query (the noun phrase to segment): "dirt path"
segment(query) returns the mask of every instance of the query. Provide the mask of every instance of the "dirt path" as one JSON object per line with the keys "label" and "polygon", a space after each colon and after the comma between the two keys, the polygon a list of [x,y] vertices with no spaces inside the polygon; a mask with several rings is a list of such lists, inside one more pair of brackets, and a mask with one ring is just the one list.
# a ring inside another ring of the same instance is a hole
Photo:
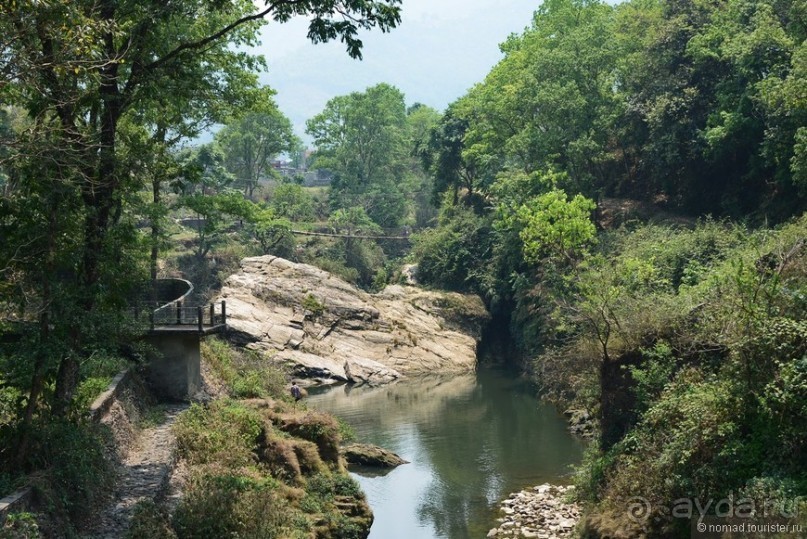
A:
{"label": "dirt path", "polygon": [[128,530],[131,517],[138,502],[150,499],[160,501],[167,493],[172,470],[176,461],[175,441],[172,431],[172,427],[179,413],[188,408],[186,403],[166,406],[164,420],[158,425],[144,429],[139,435],[137,443],[129,452],[128,457],[120,464],[114,500],[98,515],[96,526],[88,533],[82,536],[88,539],[124,538]]}

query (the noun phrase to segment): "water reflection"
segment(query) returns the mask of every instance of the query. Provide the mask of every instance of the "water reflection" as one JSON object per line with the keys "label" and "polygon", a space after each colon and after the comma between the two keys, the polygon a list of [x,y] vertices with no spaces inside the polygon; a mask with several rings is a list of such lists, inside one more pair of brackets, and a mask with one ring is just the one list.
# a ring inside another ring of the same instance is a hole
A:
{"label": "water reflection", "polygon": [[415,379],[382,388],[340,387],[309,397],[309,406],[330,411],[352,425],[359,441],[374,443],[392,450],[411,462],[383,476],[356,476],[368,496],[376,517],[370,538],[483,538],[493,524],[497,502],[513,490],[547,481],[564,482],[568,480],[569,465],[580,461],[582,446],[569,435],[564,421],[554,409],[538,402],[530,385],[522,379],[499,369],[481,369],[477,374]]}

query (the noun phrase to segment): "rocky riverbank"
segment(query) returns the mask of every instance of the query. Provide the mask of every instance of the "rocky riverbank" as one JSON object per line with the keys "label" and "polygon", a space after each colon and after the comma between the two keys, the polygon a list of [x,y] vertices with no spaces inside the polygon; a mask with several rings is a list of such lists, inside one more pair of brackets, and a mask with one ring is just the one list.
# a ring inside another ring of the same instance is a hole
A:
{"label": "rocky riverbank", "polygon": [[370,294],[318,268],[270,256],[243,259],[240,271],[227,278],[218,300],[226,300],[230,338],[235,343],[263,353],[277,361],[291,366],[295,376],[331,381],[378,384],[388,383],[408,374],[425,373],[453,373],[473,371],[476,365],[476,349],[483,327],[491,317],[478,296],[424,290],[413,286],[393,285],[376,294]]}
{"label": "rocky riverbank", "polygon": [[511,495],[501,503],[501,516],[498,520],[499,524],[487,534],[487,538],[521,538],[562,539],[571,537],[581,515],[580,507],[575,503],[568,503],[564,499],[574,487],[543,484]]}

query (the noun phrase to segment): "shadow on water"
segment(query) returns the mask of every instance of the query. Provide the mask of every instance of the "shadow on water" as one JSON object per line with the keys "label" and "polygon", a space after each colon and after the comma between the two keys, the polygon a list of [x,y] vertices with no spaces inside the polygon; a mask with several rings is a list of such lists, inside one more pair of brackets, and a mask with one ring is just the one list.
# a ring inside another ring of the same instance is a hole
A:
{"label": "shadow on water", "polygon": [[514,490],[545,482],[565,483],[569,481],[570,466],[579,462],[583,445],[569,434],[564,420],[553,408],[538,401],[533,387],[528,381],[501,368],[481,367],[477,374],[417,378],[380,388],[340,386],[321,393],[312,392],[308,405],[334,413],[354,427],[359,441],[377,444],[395,452],[411,462],[383,475],[355,474],[367,495],[376,517],[370,538],[482,538],[495,523],[498,501]]}

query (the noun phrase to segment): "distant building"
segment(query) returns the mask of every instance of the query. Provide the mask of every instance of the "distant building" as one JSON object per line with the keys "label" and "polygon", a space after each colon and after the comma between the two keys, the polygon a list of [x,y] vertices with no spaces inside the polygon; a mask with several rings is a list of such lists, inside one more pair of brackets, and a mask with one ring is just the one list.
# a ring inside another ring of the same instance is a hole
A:
{"label": "distant building", "polygon": [[297,176],[301,176],[305,174],[305,170],[296,168],[292,166],[291,162],[283,160],[273,160],[272,165],[273,169],[277,172],[283,177],[290,178]]}

